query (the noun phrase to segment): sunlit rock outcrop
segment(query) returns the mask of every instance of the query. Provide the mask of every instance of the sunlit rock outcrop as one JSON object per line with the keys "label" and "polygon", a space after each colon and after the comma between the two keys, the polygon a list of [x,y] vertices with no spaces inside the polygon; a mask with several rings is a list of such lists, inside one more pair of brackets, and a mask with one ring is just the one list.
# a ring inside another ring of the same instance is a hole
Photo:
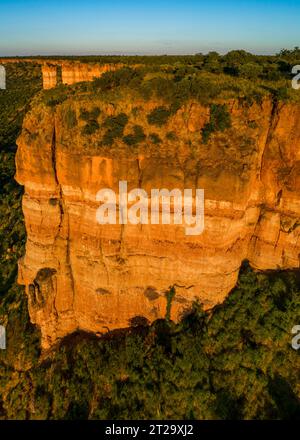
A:
{"label": "sunlit rock outcrop", "polygon": [[[142,316],[152,321],[165,315],[166,305],[165,293],[171,285],[177,286],[172,308],[172,318],[177,319],[198,298],[207,309],[223,301],[236,282],[241,262],[247,258],[256,269],[299,268],[300,240],[300,106],[295,104],[273,103],[266,98],[261,104],[245,105],[233,100],[227,102],[233,126],[221,133],[214,133],[207,145],[201,142],[201,130],[209,118],[209,108],[192,101],[180,108],[163,127],[150,127],[146,115],[160,103],[129,100],[121,96],[115,103],[93,100],[80,101],[68,100],[53,109],[37,103],[27,115],[18,142],[16,180],[25,187],[23,203],[27,234],[26,254],[19,265],[19,282],[25,285],[28,294],[31,320],[41,327],[43,348],[49,347],[59,338],[76,329],[98,332],[127,326],[132,318]],[[99,225],[96,220],[97,203],[96,194],[102,188],[112,188],[117,194],[120,180],[128,181],[128,189],[142,187],[149,195],[152,188],[205,189],[205,227],[202,235],[186,236],[183,225]],[[104,119],[122,112],[129,116],[124,135],[131,133],[134,125],[139,124],[147,137],[137,147],[129,147],[120,138],[110,146],[103,145]],[[81,134],[85,122],[79,119],[80,107],[90,110],[96,106],[100,109],[99,130],[90,135]],[[71,110],[77,121],[68,126],[65,115]],[[153,143],[153,131],[160,138],[160,144]],[[68,82],[75,79],[70,72]]]}

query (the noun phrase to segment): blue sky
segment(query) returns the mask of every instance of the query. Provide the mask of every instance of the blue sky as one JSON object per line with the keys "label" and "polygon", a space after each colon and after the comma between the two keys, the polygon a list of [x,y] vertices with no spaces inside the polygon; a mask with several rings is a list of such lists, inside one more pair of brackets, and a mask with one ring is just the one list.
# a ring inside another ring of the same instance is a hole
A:
{"label": "blue sky", "polygon": [[65,54],[166,54],[206,52],[213,50],[223,53],[233,49],[242,48],[255,53],[274,53],[283,48],[292,48],[300,43],[300,1],[285,0],[259,1],[229,0],[225,1],[215,0],[172,0],[147,1],[141,0],[111,0],[105,1],[79,0],[50,0],[44,1],[20,0],[0,1],[0,56],[10,55]]}

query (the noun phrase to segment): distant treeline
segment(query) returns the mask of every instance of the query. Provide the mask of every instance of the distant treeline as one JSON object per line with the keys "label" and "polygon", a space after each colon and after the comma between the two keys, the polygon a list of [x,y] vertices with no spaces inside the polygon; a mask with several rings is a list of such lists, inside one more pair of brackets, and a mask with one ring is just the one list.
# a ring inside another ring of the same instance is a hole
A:
{"label": "distant treeline", "polygon": [[205,62],[217,59],[220,63],[225,63],[229,61],[238,61],[242,62],[246,59],[249,61],[261,63],[268,62],[276,62],[279,60],[296,61],[300,62],[300,49],[297,45],[293,50],[283,49],[275,55],[259,55],[253,54],[244,50],[234,50],[230,51],[224,55],[222,55],[215,51],[211,51],[206,54],[200,53],[200,52],[193,55],[109,55],[59,55],[45,56],[47,55],[29,56],[2,57],[0,58],[14,59],[29,59],[52,60],[64,60],[77,61],[91,63],[114,63],[137,64],[177,64],[175,63],[193,64],[197,61],[206,63]]}

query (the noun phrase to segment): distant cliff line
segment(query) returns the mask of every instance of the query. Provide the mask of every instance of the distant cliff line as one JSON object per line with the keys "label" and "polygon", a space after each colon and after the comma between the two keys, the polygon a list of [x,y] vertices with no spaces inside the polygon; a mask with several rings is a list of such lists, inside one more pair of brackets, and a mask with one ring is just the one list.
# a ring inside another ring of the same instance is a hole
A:
{"label": "distant cliff line", "polygon": [[84,81],[93,81],[94,78],[99,77],[104,73],[108,71],[114,71],[119,69],[124,66],[123,64],[101,63],[82,63],[78,61],[51,60],[24,58],[0,58],[0,65],[21,63],[32,63],[41,65],[43,84],[43,89],[50,89],[55,87],[60,83],[68,85]]}

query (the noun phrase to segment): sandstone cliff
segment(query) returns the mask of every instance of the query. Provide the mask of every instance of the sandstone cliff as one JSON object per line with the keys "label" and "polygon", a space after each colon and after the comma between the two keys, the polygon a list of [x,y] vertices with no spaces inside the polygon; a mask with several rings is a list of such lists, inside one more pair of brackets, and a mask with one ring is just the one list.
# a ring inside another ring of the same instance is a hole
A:
{"label": "sandstone cliff", "polygon": [[[159,102],[132,101],[125,96],[113,102],[102,100],[68,100],[54,109],[38,104],[27,114],[18,143],[16,180],[25,187],[23,204],[27,233],[26,253],[19,265],[19,282],[25,285],[28,294],[31,320],[41,327],[43,348],[49,347],[59,338],[78,328],[94,332],[128,326],[129,319],[141,315],[151,321],[165,315],[166,303],[165,291],[172,285],[177,285],[172,310],[172,318],[177,319],[197,297],[208,308],[222,301],[235,284],[242,260],[249,259],[253,267],[260,269],[299,268],[300,240],[300,106],[295,104],[275,104],[266,98],[261,104],[246,105],[233,100],[228,103],[233,126],[224,132],[214,134],[207,146],[201,142],[201,129],[209,118],[209,108],[192,101],[185,105],[160,128],[150,126],[146,116]],[[99,225],[96,221],[96,193],[102,188],[113,188],[117,193],[119,180],[127,180],[129,188],[142,187],[149,193],[152,188],[205,188],[205,230],[201,236],[186,236],[182,225]],[[131,133],[135,123],[142,126],[147,137],[138,147],[129,147],[118,139],[110,148],[103,145],[103,122],[108,115],[116,115],[124,111],[129,118],[124,135]],[[90,110],[96,106],[100,109],[99,128],[93,135],[82,135],[83,121],[79,120],[80,107]],[[71,111],[76,115],[77,124],[67,125],[65,115]],[[149,140],[153,131],[161,140],[159,146]]]}
{"label": "sandstone cliff", "polygon": [[49,89],[53,88],[57,85],[58,81],[58,68],[62,69],[61,70],[61,81],[63,84],[70,85],[79,82],[87,81],[91,81],[95,78],[100,77],[104,73],[113,70],[117,70],[123,66],[120,64],[93,64],[89,63],[69,62],[58,62],[56,63],[46,63],[42,66],[43,86],[44,89]]}

